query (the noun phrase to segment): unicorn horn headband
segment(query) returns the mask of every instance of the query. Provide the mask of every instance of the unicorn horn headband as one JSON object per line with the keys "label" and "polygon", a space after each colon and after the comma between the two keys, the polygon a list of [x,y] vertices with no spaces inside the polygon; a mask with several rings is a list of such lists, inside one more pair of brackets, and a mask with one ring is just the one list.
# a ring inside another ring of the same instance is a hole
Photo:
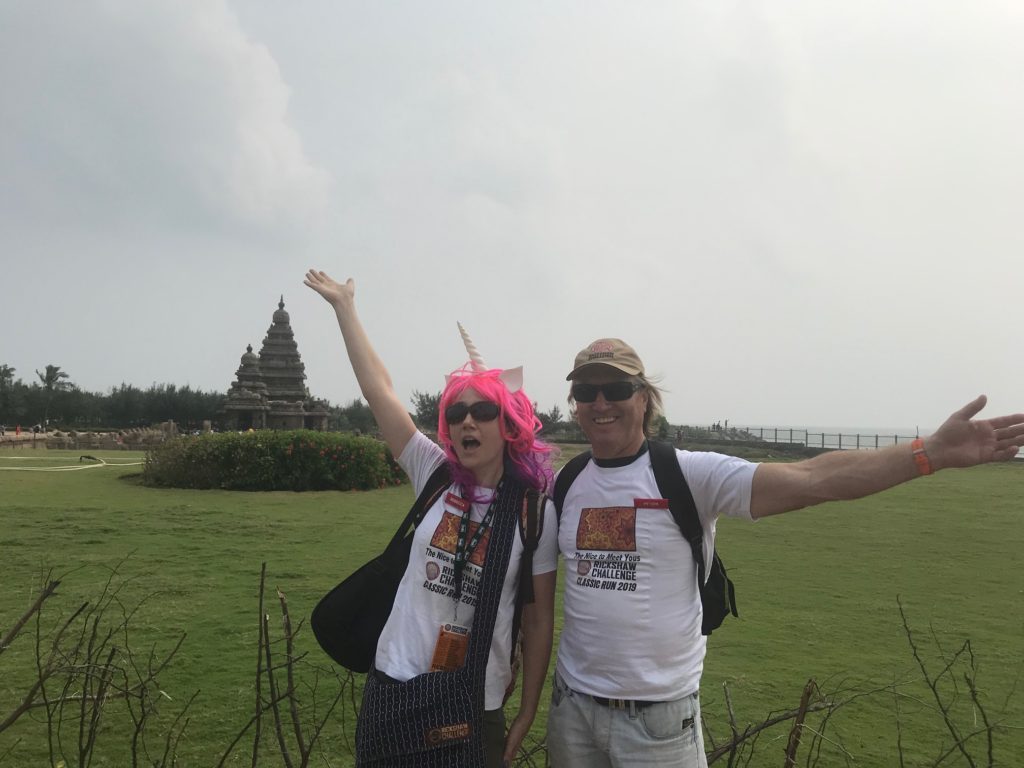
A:
{"label": "unicorn horn headband", "polygon": [[[474,372],[482,372],[489,370],[479,351],[461,322],[457,322],[459,331],[470,359],[470,364]],[[504,384],[510,393],[514,393],[521,389],[523,382],[523,372],[522,365],[518,367],[501,371],[499,378]],[[445,376],[446,384],[451,377]]]}
{"label": "unicorn horn headband", "polygon": [[458,328],[468,354],[469,354],[471,364],[474,371],[481,372],[486,371],[487,367],[482,358],[477,348],[461,322],[457,322]]}

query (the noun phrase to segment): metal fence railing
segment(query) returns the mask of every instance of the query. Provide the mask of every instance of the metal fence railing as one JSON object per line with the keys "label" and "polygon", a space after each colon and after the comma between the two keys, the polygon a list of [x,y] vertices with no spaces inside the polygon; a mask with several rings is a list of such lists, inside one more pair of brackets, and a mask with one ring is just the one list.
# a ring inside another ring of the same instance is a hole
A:
{"label": "metal fence railing", "polygon": [[736,427],[737,430],[764,442],[797,444],[815,448],[845,450],[878,449],[914,440],[918,435],[906,435],[878,433],[874,434],[814,432],[802,429],[771,427]]}

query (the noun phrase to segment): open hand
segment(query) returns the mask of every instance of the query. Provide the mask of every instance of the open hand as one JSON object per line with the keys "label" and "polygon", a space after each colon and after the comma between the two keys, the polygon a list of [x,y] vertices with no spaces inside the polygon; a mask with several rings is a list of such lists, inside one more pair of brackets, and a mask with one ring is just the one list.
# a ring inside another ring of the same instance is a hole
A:
{"label": "open hand", "polygon": [[967,467],[982,463],[1013,459],[1024,442],[1024,414],[1015,414],[989,419],[972,419],[986,405],[987,397],[982,395],[951,415],[925,443],[925,447],[936,469],[951,467]]}
{"label": "open hand", "polygon": [[304,284],[316,291],[335,308],[346,305],[351,305],[354,300],[355,288],[354,281],[350,278],[343,284],[334,280],[325,272],[311,269],[306,273]]}

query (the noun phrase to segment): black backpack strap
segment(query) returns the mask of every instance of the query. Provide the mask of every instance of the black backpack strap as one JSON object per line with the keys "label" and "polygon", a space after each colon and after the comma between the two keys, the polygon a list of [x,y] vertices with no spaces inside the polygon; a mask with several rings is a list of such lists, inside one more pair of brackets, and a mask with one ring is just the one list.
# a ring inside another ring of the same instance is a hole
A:
{"label": "black backpack strap", "polygon": [[427,512],[451,482],[450,469],[447,462],[443,462],[430,476],[402,523],[397,530],[387,548],[388,552],[399,546],[404,539],[410,525],[414,528],[418,526]]}
{"label": "black backpack strap", "polygon": [[525,515],[520,515],[519,528],[524,547],[520,567],[520,582],[516,600],[523,604],[533,602],[534,598],[532,578],[532,564],[533,554],[539,544],[539,526],[543,511],[541,505],[544,497],[535,490],[531,489],[527,493],[525,501]]}
{"label": "black backpack strap", "polygon": [[559,523],[565,498],[570,487],[576,478],[583,470],[592,457],[589,450],[581,453],[569,460],[558,473],[555,482],[552,499],[555,505],[557,518]]}
{"label": "black backpack strap", "polygon": [[532,567],[533,553],[537,549],[543,528],[545,506],[547,497],[532,489],[527,491],[525,502],[525,516],[520,514],[519,529],[524,548],[520,563],[519,581],[514,610],[512,628],[512,663],[516,663],[518,652],[517,644],[521,623],[522,611],[525,604],[534,602],[533,577]]}
{"label": "black backpack strap", "polygon": [[703,543],[703,530],[693,497],[680,468],[675,448],[667,443],[649,440],[649,450],[653,472],[660,494],[669,501],[670,511],[684,537],[690,545],[698,568],[698,585],[702,592],[706,573]]}
{"label": "black backpack strap", "polygon": [[[703,529],[693,497],[680,467],[674,446],[665,442],[649,441],[649,448],[653,472],[661,495],[669,501],[670,510],[680,530],[690,545],[698,571],[698,587],[704,611],[702,633],[706,635],[719,626],[726,611],[738,617],[735,599],[735,589],[725,570],[724,564],[715,552],[710,568],[711,578],[707,579],[709,570],[704,557]],[[717,595],[710,603],[706,598],[707,589]]]}

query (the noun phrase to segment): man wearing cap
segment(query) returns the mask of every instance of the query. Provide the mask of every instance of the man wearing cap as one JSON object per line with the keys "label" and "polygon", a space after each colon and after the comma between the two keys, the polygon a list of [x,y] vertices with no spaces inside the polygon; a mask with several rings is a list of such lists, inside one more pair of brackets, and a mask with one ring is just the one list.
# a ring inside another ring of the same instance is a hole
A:
{"label": "man wearing cap", "polygon": [[[565,560],[564,615],[548,724],[549,758],[555,768],[614,768],[640,766],[705,767],[698,693],[707,639],[701,634],[702,612],[694,558],[655,483],[646,439],[663,404],[660,390],[645,376],[644,366],[634,349],[618,338],[596,340],[579,353],[567,378],[571,383],[570,403],[591,446],[592,458],[568,488],[560,516],[559,547]],[[693,496],[703,530],[705,563],[712,562],[716,521],[720,514],[752,520],[829,501],[860,498],[941,469],[1012,459],[1024,441],[1024,414],[973,420],[987,400],[982,395],[950,416],[931,437],[874,451],[835,451],[799,462],[759,464],[715,453],[675,451],[682,473]]]}

